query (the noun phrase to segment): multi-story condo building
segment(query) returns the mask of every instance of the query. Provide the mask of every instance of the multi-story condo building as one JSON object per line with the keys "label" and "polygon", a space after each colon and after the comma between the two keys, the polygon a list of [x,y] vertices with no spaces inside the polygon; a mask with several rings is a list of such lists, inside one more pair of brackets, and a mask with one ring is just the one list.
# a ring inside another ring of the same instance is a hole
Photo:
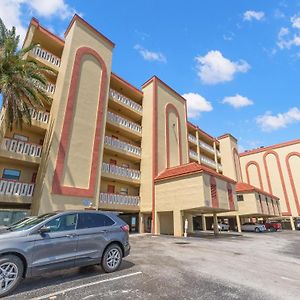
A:
{"label": "multi-story condo building", "polygon": [[[264,186],[257,186],[253,180],[241,185],[244,176],[240,162],[236,139],[228,135],[215,139],[187,120],[186,100],[161,80],[154,76],[138,89],[111,71],[114,44],[76,14],[65,32],[64,40],[59,38],[40,25],[36,19],[32,19],[23,45],[38,44],[26,58],[51,67],[56,74],[49,76],[49,85],[45,87],[52,99],[52,104],[39,111],[32,109],[32,125],[10,131],[5,126],[5,107],[1,110],[0,193],[0,207],[7,215],[24,211],[36,214],[57,210],[78,209],[97,209],[115,211],[130,224],[132,231],[174,234],[180,237],[183,233],[184,221],[188,220],[188,231],[193,231],[193,218],[199,218],[202,228],[206,227],[206,216],[213,216],[215,223],[218,215],[233,219],[239,230],[241,218],[258,217],[273,217],[281,215],[278,197],[274,190],[264,190]],[[237,190],[241,201],[237,202]]]}

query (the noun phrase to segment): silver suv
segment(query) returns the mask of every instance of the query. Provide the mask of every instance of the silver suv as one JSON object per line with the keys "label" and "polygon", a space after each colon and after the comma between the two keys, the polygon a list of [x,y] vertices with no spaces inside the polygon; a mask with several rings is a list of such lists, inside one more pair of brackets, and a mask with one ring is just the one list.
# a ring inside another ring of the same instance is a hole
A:
{"label": "silver suv", "polygon": [[30,219],[0,231],[0,297],[4,297],[14,290],[23,278],[37,275],[52,270],[97,264],[101,264],[105,272],[112,272],[118,269],[122,262],[122,258],[128,255],[130,251],[128,225],[114,214],[95,211],[70,211],[66,212],[57,212],[45,214],[35,218]]}

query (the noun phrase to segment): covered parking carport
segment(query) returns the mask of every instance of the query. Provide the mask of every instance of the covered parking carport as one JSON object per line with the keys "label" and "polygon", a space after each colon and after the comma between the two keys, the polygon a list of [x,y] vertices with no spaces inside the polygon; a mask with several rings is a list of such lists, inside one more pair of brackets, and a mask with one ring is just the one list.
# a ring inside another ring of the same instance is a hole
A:
{"label": "covered parking carport", "polygon": [[[191,163],[167,169],[155,178],[155,203],[154,234],[172,234],[175,236],[182,236],[184,232],[184,226],[187,219],[187,231],[193,233],[193,216],[205,214],[213,214],[215,223],[217,223],[217,214],[226,212],[235,211],[237,207],[235,185],[235,181],[218,173],[211,169],[197,163]],[[216,225],[215,232],[218,232]]]}
{"label": "covered parking carport", "polygon": [[221,214],[220,217],[234,218],[236,220],[237,230],[241,233],[241,224],[248,222],[257,222],[260,218],[264,219],[271,218],[280,217],[281,215],[280,203],[279,198],[267,192],[246,183],[237,183],[236,188],[237,197],[238,203],[238,210],[234,212],[229,212]]}

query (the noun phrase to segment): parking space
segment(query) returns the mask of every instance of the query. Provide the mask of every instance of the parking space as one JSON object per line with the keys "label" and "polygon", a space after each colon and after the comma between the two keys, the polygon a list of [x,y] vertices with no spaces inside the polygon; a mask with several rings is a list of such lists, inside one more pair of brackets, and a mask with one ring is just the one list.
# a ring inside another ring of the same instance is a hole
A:
{"label": "parking space", "polygon": [[58,272],[25,281],[15,293],[6,299],[33,299],[37,300],[48,299],[92,299],[298,299],[300,291],[300,232],[283,231],[285,232],[265,233],[221,234],[219,238],[215,238],[210,234],[201,234],[196,237],[178,238],[167,236],[135,235],[131,237],[132,251],[131,255],[125,259],[122,268],[118,272],[110,274],[104,274],[100,267],[94,267]]}

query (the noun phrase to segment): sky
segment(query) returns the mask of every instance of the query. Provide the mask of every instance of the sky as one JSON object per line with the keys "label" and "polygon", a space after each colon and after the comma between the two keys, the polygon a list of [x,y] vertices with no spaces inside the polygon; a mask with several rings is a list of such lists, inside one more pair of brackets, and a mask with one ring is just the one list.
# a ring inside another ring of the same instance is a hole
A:
{"label": "sky", "polygon": [[134,85],[139,87],[155,74],[187,99],[189,120],[213,136],[230,133],[238,139],[240,151],[274,144],[300,138],[300,0],[200,0],[192,0],[186,1],[172,0],[129,0],[101,1],[93,0],[0,0],[0,16],[8,27],[15,26],[22,39],[25,36],[28,24],[33,16],[39,19],[40,23],[56,34],[62,36],[74,13],[78,14],[116,44],[113,55],[113,71]]}

